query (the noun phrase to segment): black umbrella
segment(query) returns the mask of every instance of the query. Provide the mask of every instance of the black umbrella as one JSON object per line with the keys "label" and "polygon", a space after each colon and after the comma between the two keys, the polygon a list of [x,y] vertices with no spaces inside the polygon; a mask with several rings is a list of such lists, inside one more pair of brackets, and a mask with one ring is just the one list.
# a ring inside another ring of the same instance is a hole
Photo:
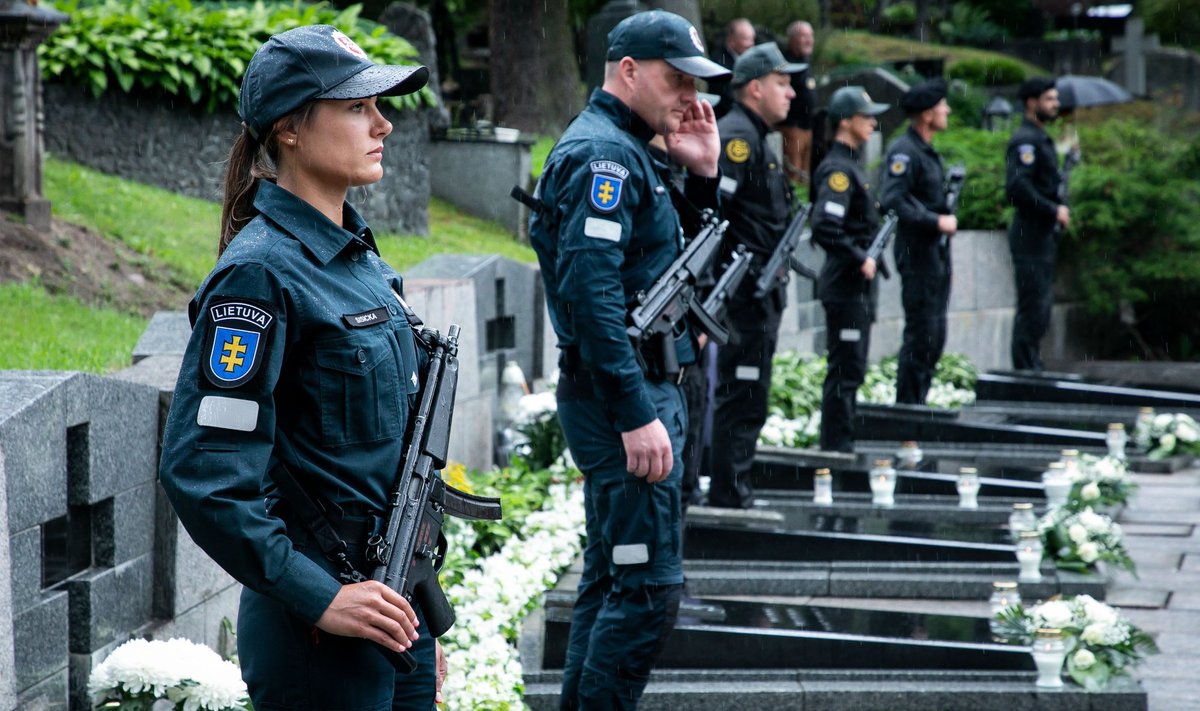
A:
{"label": "black umbrella", "polygon": [[1067,75],[1056,79],[1056,87],[1058,91],[1061,107],[1065,109],[1083,108],[1095,106],[1129,102],[1133,97],[1128,91],[1111,81],[1100,77],[1076,75]]}

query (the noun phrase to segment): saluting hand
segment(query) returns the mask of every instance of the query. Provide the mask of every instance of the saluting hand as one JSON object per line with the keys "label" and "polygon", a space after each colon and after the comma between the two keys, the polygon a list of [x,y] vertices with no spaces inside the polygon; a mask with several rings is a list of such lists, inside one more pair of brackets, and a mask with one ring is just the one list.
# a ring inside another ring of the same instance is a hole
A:
{"label": "saluting hand", "polygon": [[663,424],[658,418],[646,425],[633,430],[621,433],[623,446],[627,455],[627,470],[636,476],[645,478],[648,483],[656,483],[665,479],[670,474],[673,467],[673,456],[670,438]]}
{"label": "saluting hand", "polygon": [[715,115],[711,105],[706,101],[701,101],[697,99],[685,110],[678,130],[664,137],[666,143],[668,155],[696,175],[712,178],[718,176],[718,163],[720,152],[720,142]]}
{"label": "saluting hand", "polygon": [[408,601],[400,594],[380,582],[372,580],[343,586],[315,625],[330,634],[367,639],[396,652],[406,651],[418,637],[416,629],[419,625],[415,612]]}

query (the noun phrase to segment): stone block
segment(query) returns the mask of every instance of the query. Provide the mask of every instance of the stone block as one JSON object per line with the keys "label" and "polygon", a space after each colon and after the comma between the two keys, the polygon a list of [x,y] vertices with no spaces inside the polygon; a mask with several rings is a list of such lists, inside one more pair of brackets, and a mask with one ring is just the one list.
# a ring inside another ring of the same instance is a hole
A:
{"label": "stone block", "polygon": [[[6,710],[16,708],[16,680],[13,624],[14,614],[12,585],[0,583],[0,709]],[[0,448],[0,573],[9,573],[12,569],[12,562],[9,539],[7,490],[3,450]],[[0,575],[1,578],[10,576]]]}
{"label": "stone block", "polygon": [[162,488],[156,485],[156,529],[158,533],[155,541],[154,564],[155,569],[153,599],[155,617],[168,618],[201,605],[206,599],[233,585],[235,581],[209,557],[193,540],[180,523]]}
{"label": "stone block", "polygon": [[137,364],[148,357],[157,356],[182,356],[185,350],[191,334],[191,325],[186,311],[162,311],[154,314],[139,339],[132,352],[132,363]]}
{"label": "stone block", "polygon": [[57,673],[66,669],[69,639],[68,628],[68,595],[66,591],[56,590],[43,594],[38,604],[16,614],[13,619],[14,643],[16,665],[16,686],[20,697],[28,689]]}
{"label": "stone block", "polygon": [[112,501],[112,523],[110,529],[113,533],[113,560],[107,565],[117,565],[153,552],[155,529],[154,524],[157,484],[152,480],[139,486],[116,494]]}
{"label": "stone block", "polygon": [[0,447],[5,452],[8,499],[21,502],[21,506],[9,508],[9,531],[20,531],[66,514],[68,493],[67,480],[66,409],[63,385],[79,375],[70,373],[43,373],[8,371],[0,375]]}
{"label": "stone block", "polygon": [[66,711],[70,708],[69,701],[69,684],[68,669],[65,667],[19,693],[17,704],[13,711]]}
{"label": "stone block", "polygon": [[70,594],[70,650],[75,653],[87,653],[124,637],[150,622],[152,605],[152,560],[149,554],[109,569],[93,570],[69,580],[65,585]]}
{"label": "stone block", "polygon": [[41,530],[39,526],[34,526],[12,534],[9,543],[12,563],[11,568],[12,609],[16,614],[42,602],[42,551]]}
{"label": "stone block", "polygon": [[[158,393],[156,388],[118,380],[87,375],[72,379],[66,398],[66,428],[75,428],[86,424],[88,461],[86,481],[71,481],[70,502],[92,504],[126,490],[146,484],[156,478],[158,459]],[[79,464],[68,462],[70,472]],[[86,484],[86,490],[78,489]]]}
{"label": "stone block", "polygon": [[531,162],[530,150],[532,139],[523,139],[513,142],[500,142],[488,136],[467,138],[449,137],[431,142],[428,146],[431,192],[472,215],[498,223],[514,235],[525,235],[530,211],[525,206],[512,198],[509,193],[514,184],[530,190]]}

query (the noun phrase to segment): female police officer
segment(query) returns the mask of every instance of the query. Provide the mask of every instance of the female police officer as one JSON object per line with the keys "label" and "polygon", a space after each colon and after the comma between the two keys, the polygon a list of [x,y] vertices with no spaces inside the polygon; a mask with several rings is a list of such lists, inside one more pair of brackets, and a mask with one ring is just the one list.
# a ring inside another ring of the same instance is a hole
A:
{"label": "female police officer", "polygon": [[828,372],[823,388],[820,446],[824,450],[853,452],[853,420],[856,393],[865,376],[877,292],[874,280],[877,264],[866,254],[879,222],[877,205],[866,177],[858,162],[858,150],[877,128],[876,116],[887,110],[888,105],[873,103],[862,87],[848,86],[837,90],[831,98],[827,114],[836,132],[832,148],[814,172],[812,184],[814,199],[811,222],[813,238],[827,253],[818,281],[818,295],[825,309],[828,356]]}
{"label": "female police officer", "polygon": [[[238,109],[245,128],[232,147],[226,178],[219,261],[190,304],[193,333],[184,357],[164,437],[160,479],[179,516],[194,540],[243,586],[238,624],[240,662],[256,710],[432,708],[435,694],[435,644],[428,634],[419,635],[419,611],[383,584],[371,581],[348,584],[350,567],[363,569],[363,543],[374,514],[381,512],[404,449],[404,433],[418,388],[420,362],[398,275],[380,259],[371,230],[345,199],[348,189],[381,179],[383,143],[391,130],[375,98],[417,92],[427,81],[427,68],[375,65],[349,37],[329,26],[307,26],[274,36],[257,51],[243,78]],[[349,566],[331,563],[300,520],[302,508],[274,488],[282,468],[316,501],[348,548]],[[416,656],[419,666],[412,675],[399,675],[372,643]]]}

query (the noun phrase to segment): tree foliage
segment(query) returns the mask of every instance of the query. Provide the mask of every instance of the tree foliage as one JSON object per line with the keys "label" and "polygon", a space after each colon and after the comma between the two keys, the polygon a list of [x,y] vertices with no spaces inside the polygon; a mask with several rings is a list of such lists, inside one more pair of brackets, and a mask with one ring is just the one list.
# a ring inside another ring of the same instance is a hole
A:
{"label": "tree foliage", "polygon": [[1183,46],[1200,51],[1200,0],[1141,0],[1138,4],[1138,12],[1143,17],[1148,31],[1158,33],[1164,42]]}

